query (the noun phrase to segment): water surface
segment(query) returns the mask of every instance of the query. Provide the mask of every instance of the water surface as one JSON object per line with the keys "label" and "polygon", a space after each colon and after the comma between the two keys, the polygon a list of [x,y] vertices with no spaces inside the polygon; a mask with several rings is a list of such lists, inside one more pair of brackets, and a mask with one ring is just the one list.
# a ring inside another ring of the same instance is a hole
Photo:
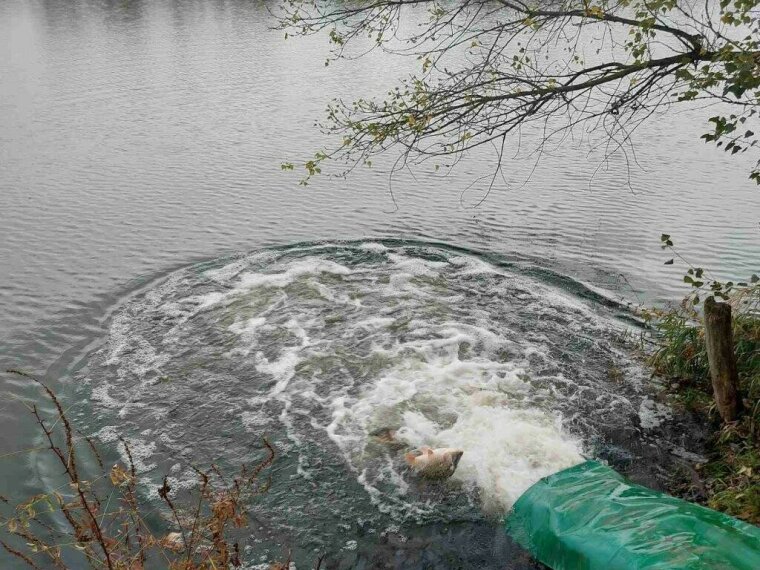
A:
{"label": "water surface", "polygon": [[[746,178],[750,159],[732,158],[698,141],[703,113],[671,113],[639,130],[629,189],[624,161],[618,157],[597,173],[600,158],[571,143],[546,155],[534,173],[531,161],[509,159],[505,179],[477,209],[484,188],[463,189],[494,166],[491,155],[474,155],[446,178],[424,173],[398,176],[390,196],[386,163],[358,170],[348,179],[316,179],[306,189],[297,185],[299,175],[280,171],[280,162],[308,157],[325,141],[312,126],[332,96],[350,97],[385,92],[391,80],[416,65],[376,53],[364,61],[325,65],[323,39],[288,40],[272,29],[263,3],[243,1],[7,1],[0,4],[0,363],[44,374],[52,381],[63,380],[71,398],[81,389],[95,392],[92,408],[81,417],[95,428],[121,425],[134,436],[145,427],[118,412],[135,398],[157,413],[175,401],[180,416],[193,400],[192,386],[218,382],[218,398],[231,398],[228,418],[234,438],[252,426],[253,400],[270,393],[281,372],[256,359],[261,341],[255,312],[278,297],[233,296],[243,312],[231,314],[227,300],[192,318],[180,332],[195,344],[206,338],[214,374],[179,356],[170,342],[158,356],[185,385],[174,393],[151,383],[144,392],[134,363],[114,361],[106,375],[101,358],[123,326],[134,332],[124,342],[170,334],[169,321],[147,326],[141,311],[152,297],[167,301],[151,309],[161,314],[178,304],[186,310],[198,282],[220,295],[241,285],[203,277],[207,262],[218,269],[276,246],[323,240],[356,253],[356,244],[405,238],[442,256],[428,274],[418,275],[404,317],[430,320],[429,327],[387,331],[390,322],[365,323],[335,304],[353,285],[364,290],[364,309],[380,320],[394,318],[387,288],[407,269],[371,266],[381,260],[359,259],[359,283],[330,280],[331,272],[305,272],[303,289],[287,292],[294,304],[277,325],[283,336],[262,359],[283,364],[281,350],[313,350],[312,342],[351,352],[361,361],[376,349],[329,332],[374,331],[387,359],[346,375],[365,374],[365,383],[313,376],[318,405],[300,406],[303,377],[275,394],[271,406],[291,406],[291,428],[276,430],[284,445],[296,445],[301,411],[315,418],[315,445],[325,447],[325,466],[353,485],[348,506],[380,518],[367,526],[379,532],[396,515],[381,510],[355,476],[364,468],[355,457],[375,423],[365,418],[327,428],[337,400],[345,395],[345,417],[360,416],[356,409],[386,377],[407,384],[419,377],[421,393],[438,394],[448,366],[469,362],[453,376],[472,378],[477,392],[495,378],[548,382],[558,393],[529,405],[538,418],[517,418],[526,410],[502,403],[495,413],[546,428],[564,453],[587,453],[604,422],[587,426],[572,412],[573,386],[605,392],[604,367],[627,370],[596,325],[620,330],[618,310],[607,308],[581,284],[633,302],[675,299],[682,293],[678,266],[665,266],[658,235],[669,232],[687,257],[725,277],[744,278],[760,269],[760,192]],[[481,494],[490,495],[490,504],[507,504],[520,489],[464,464],[456,501],[433,511],[439,526],[413,526],[416,537],[405,543],[383,538],[389,556],[433,551],[440,535],[498,560],[500,536],[481,508]],[[0,407],[1,448],[5,454],[31,447],[32,430],[16,397],[35,397],[22,381],[3,376],[8,396]],[[557,361],[568,383],[549,381],[521,344],[502,363],[496,345],[477,344],[486,329],[504,342],[530,341],[546,353],[583,354],[590,350],[589,362]],[[17,454],[2,459],[0,493],[13,497],[40,489],[35,455]],[[447,250],[430,242],[459,246],[474,260],[484,251],[532,270],[531,275],[469,276]],[[408,440],[465,438],[465,429],[439,437],[450,425],[452,402],[439,402],[428,410],[439,427],[427,432],[409,420]],[[641,415],[645,394],[635,391],[616,404],[601,402],[613,426]],[[561,330],[580,316],[593,324],[590,344],[563,348]],[[380,455],[369,462],[367,483],[398,503],[398,487],[382,490]],[[320,309],[347,320],[353,329],[299,322]],[[294,453],[284,469],[300,482],[314,458]],[[545,338],[537,338],[541,312],[557,310],[563,319],[549,318]],[[303,537],[276,527],[272,541],[297,543]],[[435,347],[434,339],[447,339],[447,318],[464,337]],[[293,354],[294,366],[312,366],[317,354]],[[288,273],[287,260],[250,272]],[[167,293],[167,283],[188,278],[187,288]],[[498,296],[499,287],[522,291],[526,298]],[[183,418],[197,441],[199,419]],[[474,396],[463,391],[455,400],[457,410]],[[341,260],[316,252],[310,262]],[[425,305],[437,294],[441,312]],[[644,402],[645,419],[659,409]],[[420,252],[399,251],[394,254],[414,259]],[[392,352],[411,342],[410,354]],[[112,394],[111,409],[98,394]],[[164,458],[179,451],[167,443]],[[235,368],[219,379],[224,363]],[[334,548],[333,536],[317,540]],[[459,355],[465,343],[475,352]]]}

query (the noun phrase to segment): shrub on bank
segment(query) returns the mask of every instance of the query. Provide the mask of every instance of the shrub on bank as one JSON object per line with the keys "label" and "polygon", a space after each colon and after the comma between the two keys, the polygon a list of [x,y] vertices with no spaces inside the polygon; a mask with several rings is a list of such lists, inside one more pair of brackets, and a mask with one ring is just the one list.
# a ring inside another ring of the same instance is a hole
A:
{"label": "shrub on bank", "polygon": [[[641,312],[651,328],[654,347],[649,353],[648,361],[655,373],[666,381],[666,389],[674,404],[702,416],[713,429],[708,445],[708,462],[696,466],[703,487],[707,505],[752,523],[760,525],[760,282],[755,275],[749,283],[724,283],[705,277],[703,269],[691,268],[683,280],[692,286],[692,291],[679,306],[663,309],[649,309]],[[733,317],[732,325],[740,394],[744,410],[738,421],[722,424],[716,410],[705,343],[705,335],[700,302],[709,294],[731,305]],[[678,486],[687,494],[694,480]]]}

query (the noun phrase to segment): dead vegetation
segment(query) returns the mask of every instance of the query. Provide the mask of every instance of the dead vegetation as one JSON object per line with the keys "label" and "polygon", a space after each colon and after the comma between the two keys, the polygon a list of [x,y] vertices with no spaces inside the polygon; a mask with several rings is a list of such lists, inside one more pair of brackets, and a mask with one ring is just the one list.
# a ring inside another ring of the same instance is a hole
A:
{"label": "dead vegetation", "polygon": [[[142,498],[147,482],[140,480],[129,443],[121,438],[125,460],[106,468],[94,441],[75,430],[55,393],[37,378],[20,371],[13,370],[8,372],[27,378],[40,386],[44,397],[53,405],[51,413],[46,413],[36,404],[28,406],[45,439],[46,447],[62,470],[62,485],[14,505],[4,497],[0,533],[0,546],[13,557],[31,568],[134,570],[150,568],[167,568],[173,570],[221,569],[242,566],[241,540],[248,523],[246,507],[270,486],[266,471],[274,462],[275,450],[267,440],[263,439],[263,455],[253,467],[244,466],[230,479],[215,464],[204,470],[196,469],[198,484],[194,491],[178,495],[173,493],[166,476],[157,491],[163,505],[157,506]],[[286,569],[289,565],[289,560],[279,564]],[[83,460],[86,453],[90,460]]]}

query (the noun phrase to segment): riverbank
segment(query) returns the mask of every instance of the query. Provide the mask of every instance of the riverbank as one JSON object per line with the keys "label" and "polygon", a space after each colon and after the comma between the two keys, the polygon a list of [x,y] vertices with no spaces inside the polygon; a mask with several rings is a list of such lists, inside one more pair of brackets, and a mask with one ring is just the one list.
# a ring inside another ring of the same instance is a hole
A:
{"label": "riverbank", "polygon": [[663,381],[662,397],[679,413],[690,416],[704,430],[697,436],[704,439],[704,458],[685,463],[671,475],[668,490],[675,495],[726,513],[753,524],[760,525],[760,316],[757,311],[760,289],[756,282],[734,292],[728,299],[734,309],[733,332],[739,379],[740,395],[743,401],[743,412],[737,421],[723,424],[714,403],[704,339],[704,330],[698,309],[688,300],[674,308],[646,312],[645,316],[653,327],[654,350],[647,357],[653,372]]}

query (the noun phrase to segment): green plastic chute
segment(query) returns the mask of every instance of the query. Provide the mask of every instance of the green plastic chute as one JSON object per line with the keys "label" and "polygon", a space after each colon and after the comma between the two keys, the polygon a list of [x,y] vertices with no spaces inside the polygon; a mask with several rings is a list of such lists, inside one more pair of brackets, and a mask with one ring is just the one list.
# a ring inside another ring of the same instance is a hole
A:
{"label": "green plastic chute", "polygon": [[716,511],[663,494],[629,482],[613,470],[595,461],[588,461],[582,464],[562,471],[541,480],[520,497],[506,521],[506,529],[514,539],[533,554],[536,559],[556,570],[706,569],[760,570],[760,529]]}

